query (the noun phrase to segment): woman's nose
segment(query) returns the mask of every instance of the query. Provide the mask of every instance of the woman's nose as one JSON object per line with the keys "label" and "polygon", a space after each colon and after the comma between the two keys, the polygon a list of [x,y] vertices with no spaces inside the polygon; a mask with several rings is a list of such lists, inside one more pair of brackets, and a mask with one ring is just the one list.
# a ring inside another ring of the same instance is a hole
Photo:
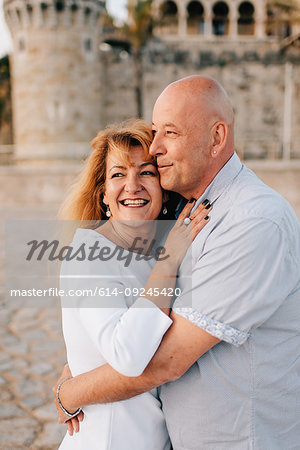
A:
{"label": "woman's nose", "polygon": [[126,181],[125,188],[124,186],[125,191],[129,193],[133,193],[141,191],[143,188],[138,176],[134,175],[129,175]]}

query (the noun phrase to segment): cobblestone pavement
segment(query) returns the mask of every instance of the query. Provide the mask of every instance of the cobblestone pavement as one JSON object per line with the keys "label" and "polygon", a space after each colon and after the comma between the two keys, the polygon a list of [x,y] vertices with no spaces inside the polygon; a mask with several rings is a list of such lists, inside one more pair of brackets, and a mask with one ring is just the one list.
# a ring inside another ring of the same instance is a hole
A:
{"label": "cobblestone pavement", "polygon": [[[4,270],[1,269],[0,317],[0,449],[57,449],[65,433],[65,426],[58,425],[51,389],[66,361],[65,349],[61,329],[60,308],[58,300],[53,307],[34,308],[26,306],[26,300],[17,298],[5,303],[4,296]],[[20,217],[20,213],[4,211],[0,218],[15,217]],[[4,265],[4,245],[1,245],[0,261],[2,269]],[[1,241],[4,242],[4,221],[1,220]],[[27,218],[28,211],[22,213],[24,218]],[[49,215],[49,210],[44,216]]]}

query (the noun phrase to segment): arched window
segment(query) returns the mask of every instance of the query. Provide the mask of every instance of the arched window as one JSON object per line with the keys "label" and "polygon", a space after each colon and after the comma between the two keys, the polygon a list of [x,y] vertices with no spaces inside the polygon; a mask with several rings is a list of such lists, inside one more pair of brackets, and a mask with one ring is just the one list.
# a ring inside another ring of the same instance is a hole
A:
{"label": "arched window", "polygon": [[60,12],[64,10],[65,6],[65,4],[63,0],[57,0],[55,3],[55,7],[58,13],[59,12]]}
{"label": "arched window", "polygon": [[33,10],[33,8],[31,4],[27,4],[26,7],[28,20],[30,25],[32,24]]}
{"label": "arched window", "polygon": [[204,9],[201,3],[197,1],[192,1],[188,4],[187,9],[188,16],[187,19],[187,33],[192,35],[199,34],[203,34],[204,32]]}
{"label": "arched window", "polygon": [[254,7],[251,3],[246,1],[240,4],[238,10],[239,14],[238,23],[238,34],[241,35],[254,35],[254,29],[255,25],[254,16]]}
{"label": "arched window", "polygon": [[227,35],[229,31],[229,18],[228,20],[229,9],[226,3],[224,2],[217,2],[213,7],[213,19],[212,24],[213,34],[218,35]]}
{"label": "arched window", "polygon": [[160,27],[163,34],[177,34],[178,32],[178,12],[177,5],[172,1],[165,1],[160,7]]}
{"label": "arched window", "polygon": [[49,18],[49,11],[48,4],[44,2],[43,1],[40,5],[42,14],[42,19],[44,24],[46,24]]}

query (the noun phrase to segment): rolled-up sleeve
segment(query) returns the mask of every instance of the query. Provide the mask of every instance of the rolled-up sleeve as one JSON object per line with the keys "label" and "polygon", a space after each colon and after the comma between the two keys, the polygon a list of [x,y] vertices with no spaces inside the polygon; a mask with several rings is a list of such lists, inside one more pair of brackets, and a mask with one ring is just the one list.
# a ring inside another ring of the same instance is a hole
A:
{"label": "rolled-up sleeve", "polygon": [[184,317],[218,338],[234,345],[238,346],[244,343],[250,335],[252,329],[258,327],[272,315],[281,304],[292,289],[291,282],[287,283],[287,274],[292,268],[292,262],[289,256],[284,234],[275,223],[267,219],[255,218],[237,221],[231,226],[224,227],[212,234],[205,244],[203,252],[193,266],[191,292],[186,292],[176,300],[173,306],[174,312]]}

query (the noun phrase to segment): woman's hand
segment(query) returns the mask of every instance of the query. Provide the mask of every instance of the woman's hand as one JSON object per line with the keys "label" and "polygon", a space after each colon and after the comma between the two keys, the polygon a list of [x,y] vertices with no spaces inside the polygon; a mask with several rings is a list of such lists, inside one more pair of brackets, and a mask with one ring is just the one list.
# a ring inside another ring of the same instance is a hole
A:
{"label": "woman's hand", "polygon": [[[195,200],[186,204],[175,224],[169,233],[164,246],[164,255],[166,255],[163,260],[158,260],[151,272],[145,286],[146,297],[158,306],[165,314],[169,315],[172,297],[165,295],[166,289],[174,290],[178,269],[186,253],[188,248],[197,235],[209,221],[207,214],[211,211],[211,206],[209,202],[205,202],[198,206],[196,210],[190,215],[191,211],[195,204]],[[187,224],[183,220],[189,217],[190,220]],[[152,296],[153,292],[158,293],[158,295]]]}
{"label": "woman's hand", "polygon": [[[53,388],[52,387],[52,392],[54,396],[55,403],[58,414],[58,422],[61,424],[66,423],[68,431],[68,433],[72,436],[74,432],[79,432],[79,424],[83,419],[84,415],[82,411],[75,417],[71,419],[63,411],[60,407],[57,401],[57,396],[56,396],[58,385],[64,380],[68,378],[72,378],[72,374],[67,363],[63,369],[62,373],[60,377]],[[61,388],[63,388],[63,384]],[[72,411],[69,412],[72,413]]]}
{"label": "woman's hand", "polygon": [[[202,202],[190,216],[190,214],[195,204],[196,200],[192,200],[186,204],[169,234],[165,244],[166,254],[170,255],[178,267],[180,265],[185,255],[188,248],[198,234],[204,227],[208,223],[209,219],[208,214],[212,208],[208,201]],[[190,223],[186,224],[184,219],[190,218]]]}

